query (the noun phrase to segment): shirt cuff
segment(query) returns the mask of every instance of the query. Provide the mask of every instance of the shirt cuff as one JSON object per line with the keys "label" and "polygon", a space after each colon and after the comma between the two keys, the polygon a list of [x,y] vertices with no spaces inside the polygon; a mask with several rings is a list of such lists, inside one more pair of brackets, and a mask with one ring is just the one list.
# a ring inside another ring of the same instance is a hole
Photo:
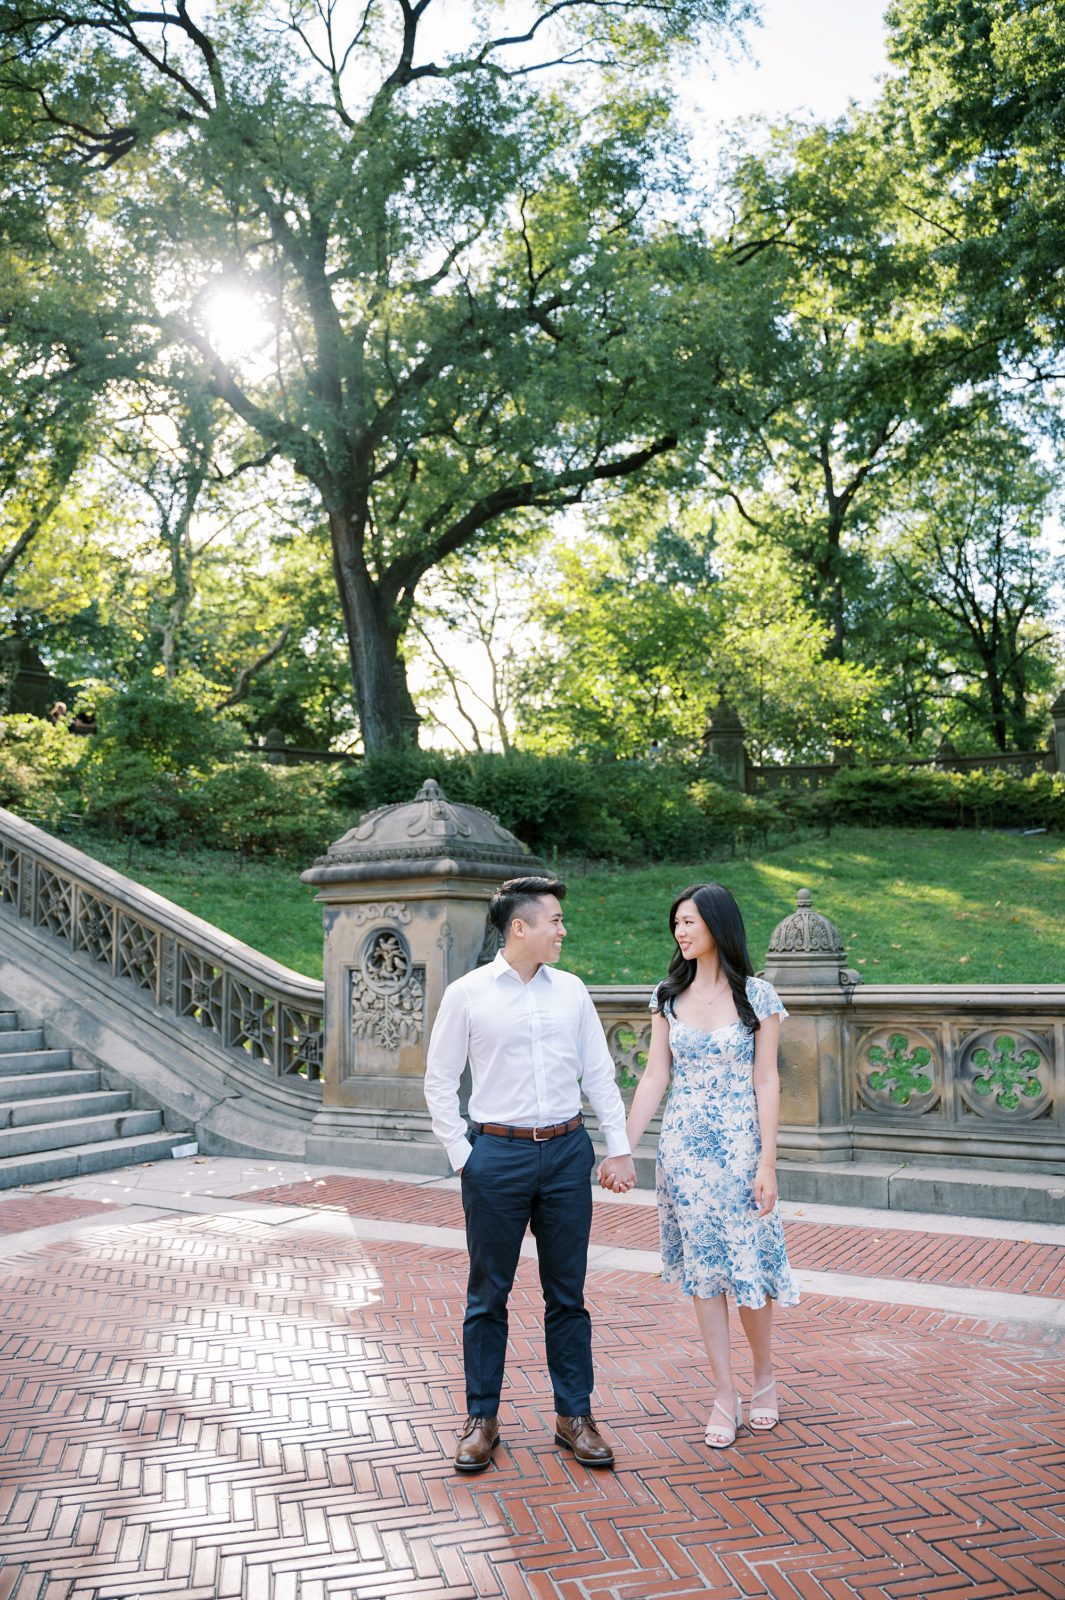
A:
{"label": "shirt cuff", "polygon": [[464,1166],[472,1153],[472,1146],[467,1138],[462,1137],[446,1147],[446,1152],[453,1169],[457,1172]]}
{"label": "shirt cuff", "polygon": [[612,1157],[631,1154],[629,1142],[623,1130],[619,1133],[606,1135],[607,1154]]}

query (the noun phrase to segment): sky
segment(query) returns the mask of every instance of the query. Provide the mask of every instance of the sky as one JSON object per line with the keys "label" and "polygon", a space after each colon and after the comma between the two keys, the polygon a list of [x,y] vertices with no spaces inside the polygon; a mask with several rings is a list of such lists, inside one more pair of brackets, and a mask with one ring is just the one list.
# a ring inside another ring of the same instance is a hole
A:
{"label": "sky", "polygon": [[868,101],[875,91],[877,77],[887,69],[883,19],[885,0],[761,0],[762,26],[747,28],[748,59],[720,60],[715,77],[690,86],[686,101],[697,93],[705,122],[730,124],[751,113],[776,118],[789,113],[805,111],[827,120],[844,112],[850,100]]}

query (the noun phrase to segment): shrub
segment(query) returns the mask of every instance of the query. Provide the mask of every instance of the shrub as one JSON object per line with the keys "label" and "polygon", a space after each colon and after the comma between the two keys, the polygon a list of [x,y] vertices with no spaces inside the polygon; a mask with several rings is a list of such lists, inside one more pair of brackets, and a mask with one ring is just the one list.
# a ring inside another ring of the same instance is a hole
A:
{"label": "shrub", "polygon": [[833,822],[864,823],[875,826],[957,826],[960,820],[957,795],[950,780],[953,775],[930,769],[911,769],[900,767],[849,768],[845,766],[816,796],[818,809]]}
{"label": "shrub", "polygon": [[86,760],[80,772],[80,809],[88,826],[121,836],[133,835],[147,843],[177,842],[186,836],[186,818],[183,796],[186,780],[180,775],[159,769],[146,752],[114,748],[107,752],[106,759]]}
{"label": "shrub", "polygon": [[27,715],[13,715],[0,720],[0,804],[46,826],[55,827],[64,811],[69,810],[79,762],[84,757],[86,741],[70,734],[65,726]]}
{"label": "shrub", "polygon": [[425,777],[435,777],[451,800],[482,806],[539,855],[577,855],[622,862],[683,858],[692,852],[745,843],[775,827],[790,826],[784,812],[773,803],[736,794],[702,775],[700,769],[654,761],[588,759],[571,756],[542,756],[524,752],[453,755],[401,751],[368,758],[341,778],[337,794],[353,811],[409,800]]}
{"label": "shrub", "polygon": [[238,761],[219,766],[188,789],[183,798],[185,831],[207,849],[233,849],[247,855],[276,855],[308,865],[344,828],[333,801],[334,775],[330,770],[305,766],[291,769],[264,765],[252,757],[244,757]]}
{"label": "shrub", "polygon": [[1065,774],[1038,773],[1026,778],[1005,770],[954,772],[930,768],[880,767],[843,769],[811,799],[825,820],[880,826],[958,827],[967,826],[1065,828]]}
{"label": "shrub", "polygon": [[156,770],[178,774],[188,769],[205,771],[239,753],[246,739],[240,724],[214,709],[215,691],[197,674],[188,671],[170,682],[153,673],[143,673],[124,687],[100,688],[94,705],[100,731],[91,739],[91,762],[104,765],[118,752],[136,753]]}

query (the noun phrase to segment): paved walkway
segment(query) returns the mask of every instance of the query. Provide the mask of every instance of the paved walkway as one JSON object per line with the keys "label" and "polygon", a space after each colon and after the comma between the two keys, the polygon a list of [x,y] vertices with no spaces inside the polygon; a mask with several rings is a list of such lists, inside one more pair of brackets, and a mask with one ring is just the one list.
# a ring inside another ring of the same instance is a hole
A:
{"label": "paved walkway", "polygon": [[596,1414],[619,1446],[615,1473],[588,1473],[552,1444],[534,1260],[523,1261],[513,1302],[509,1378],[496,1466],[475,1479],[456,1477],[448,1463],[461,1388],[460,1325],[464,1277],[460,1206],[455,1182],[200,1157],[0,1196],[0,1600],[493,1600],[683,1600],[694,1596],[948,1600],[1065,1594],[1065,1229],[788,1204],[782,1208],[804,1303],[779,1317],[778,1358],[784,1418],[772,1435],[741,1434],[733,1450],[710,1453],[700,1441],[710,1392],[689,1306],[657,1279],[655,1216],[647,1194],[597,1199],[589,1286],[599,1377]]}

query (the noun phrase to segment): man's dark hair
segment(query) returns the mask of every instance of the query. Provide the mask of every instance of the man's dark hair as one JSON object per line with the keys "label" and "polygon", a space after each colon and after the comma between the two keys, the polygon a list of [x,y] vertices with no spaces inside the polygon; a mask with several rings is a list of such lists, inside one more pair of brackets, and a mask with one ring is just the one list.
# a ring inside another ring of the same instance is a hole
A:
{"label": "man's dark hair", "polygon": [[494,893],[489,903],[488,918],[505,942],[511,924],[515,917],[521,915],[527,906],[541,897],[554,894],[560,902],[565,898],[566,886],[561,880],[544,876],[528,876],[507,880]]}

